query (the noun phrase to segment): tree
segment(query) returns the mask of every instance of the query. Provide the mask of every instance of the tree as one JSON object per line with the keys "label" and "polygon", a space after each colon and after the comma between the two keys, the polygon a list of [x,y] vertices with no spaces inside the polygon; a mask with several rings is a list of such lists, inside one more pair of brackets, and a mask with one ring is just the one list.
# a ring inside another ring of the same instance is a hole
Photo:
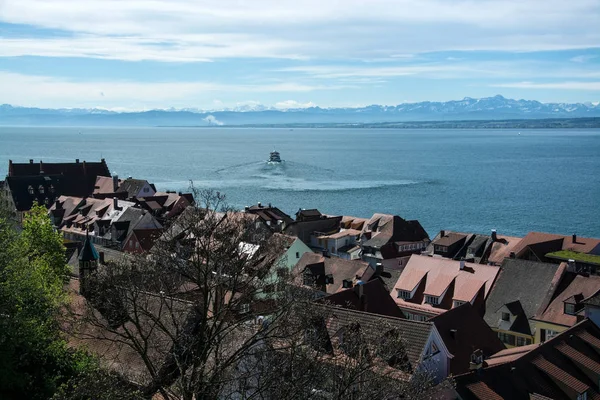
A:
{"label": "tree", "polygon": [[[311,342],[311,332],[321,332],[329,313],[313,303],[313,295],[287,283],[285,274],[276,274],[282,281],[263,280],[271,271],[280,269],[271,261],[279,259],[282,250],[271,240],[265,245],[269,236],[254,215],[235,212],[226,205],[224,197],[218,193],[196,191],[197,206],[188,208],[148,254],[116,264],[96,272],[84,309],[74,310],[77,321],[72,332],[82,343],[102,354],[114,368],[139,384],[143,394],[149,397],[159,393],[163,398],[204,399],[231,398],[319,398],[324,393],[339,398],[359,392],[372,397],[385,391],[407,397],[407,385],[403,383],[401,370],[384,363],[378,341],[371,341],[367,351],[364,340],[344,341],[346,355],[341,357],[332,354],[332,345],[325,342],[318,346]],[[389,339],[388,344],[396,343],[396,353],[404,347]],[[395,354],[396,359],[403,360],[403,356]]]}
{"label": "tree", "polygon": [[26,215],[22,231],[18,232],[12,223],[0,217],[0,392],[4,398],[15,399],[27,398],[40,399],[49,398],[56,388],[86,362],[86,356],[80,353],[69,351],[60,335],[59,316],[65,300],[63,285],[65,278],[65,266],[64,249],[60,235],[53,230],[44,208],[36,206]]}

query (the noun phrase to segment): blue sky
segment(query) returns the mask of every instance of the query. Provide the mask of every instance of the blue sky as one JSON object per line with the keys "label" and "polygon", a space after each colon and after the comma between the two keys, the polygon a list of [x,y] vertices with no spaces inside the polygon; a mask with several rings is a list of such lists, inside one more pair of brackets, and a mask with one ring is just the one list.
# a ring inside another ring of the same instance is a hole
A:
{"label": "blue sky", "polygon": [[528,0],[293,0],[151,0],[0,0],[0,103],[44,107],[96,107],[120,110],[139,110],[157,108],[185,108],[218,109],[262,105],[280,108],[318,106],[327,107],[395,104],[428,100],[439,101],[500,94],[512,98],[536,99],[545,102],[600,102],[600,0]]}

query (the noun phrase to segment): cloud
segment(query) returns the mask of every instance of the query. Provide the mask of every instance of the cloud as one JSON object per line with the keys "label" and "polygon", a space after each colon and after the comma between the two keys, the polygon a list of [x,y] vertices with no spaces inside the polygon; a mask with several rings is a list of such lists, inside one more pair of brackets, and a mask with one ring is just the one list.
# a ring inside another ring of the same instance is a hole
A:
{"label": "cloud", "polygon": [[418,53],[457,50],[541,51],[546,50],[598,48],[600,39],[597,23],[600,16],[600,7],[597,0],[579,0],[575,2],[560,0],[487,0],[483,1],[465,0],[448,1],[444,0],[348,0],[344,2],[313,0],[282,1],[278,0],[257,0],[252,2],[199,0],[78,0],[9,0],[1,3],[0,21],[10,24],[25,24],[40,28],[59,30],[60,36],[48,37],[32,34],[1,37],[0,55],[11,56],[28,55],[117,59],[130,61],[151,60],[170,62],[196,62],[227,58],[287,58],[292,59],[343,58],[353,59],[406,58]]}
{"label": "cloud", "polygon": [[338,85],[315,85],[293,82],[258,84],[228,84],[200,81],[144,82],[116,80],[79,81],[61,78],[13,73],[0,71],[0,104],[7,103],[28,106],[59,107],[102,107],[106,108],[123,107],[131,109],[144,109],[169,106],[186,107],[201,102],[209,108],[214,108],[213,98],[215,94],[232,96],[241,93],[305,93],[323,90],[336,90],[345,87]]}
{"label": "cloud", "polygon": [[588,62],[589,61],[593,59],[599,57],[596,55],[579,55],[581,56],[577,56],[570,59],[571,62],[582,63]]}
{"label": "cloud", "polygon": [[224,123],[220,121],[215,117],[213,115],[209,115],[202,120],[206,121],[209,125],[213,125],[222,126],[224,125]]}
{"label": "cloud", "polygon": [[600,81],[586,82],[576,82],[574,81],[568,82],[538,83],[523,81],[525,82],[520,82],[496,84],[490,85],[492,87],[512,88],[527,89],[542,89],[565,90],[600,91]]}
{"label": "cloud", "polygon": [[286,109],[300,109],[314,107],[318,106],[314,103],[309,101],[304,103],[293,100],[288,100],[284,101],[278,102],[273,105],[274,108],[279,109],[285,110]]}

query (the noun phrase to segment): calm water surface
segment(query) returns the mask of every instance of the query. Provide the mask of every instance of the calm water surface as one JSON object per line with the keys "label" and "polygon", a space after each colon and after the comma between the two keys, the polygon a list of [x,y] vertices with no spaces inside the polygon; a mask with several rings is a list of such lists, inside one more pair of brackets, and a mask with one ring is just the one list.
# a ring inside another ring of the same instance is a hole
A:
{"label": "calm water surface", "polygon": [[[500,234],[521,235],[533,230],[600,237],[600,130],[528,130],[524,131],[468,130],[250,129],[126,128],[0,128],[0,176],[6,175],[9,159],[24,163],[31,158],[51,162],[70,161],[76,158],[96,161],[105,157],[112,172],[122,177],[133,176],[154,182],[160,190],[186,190],[191,179],[197,186],[217,189],[227,194],[230,204],[240,208],[257,202],[272,203],[292,215],[299,208],[316,208],[326,213],[368,217],[375,212],[392,213],[411,219],[419,219],[431,236],[440,229],[487,233],[494,227]],[[275,147],[286,162],[278,166],[267,165],[264,161]]]}

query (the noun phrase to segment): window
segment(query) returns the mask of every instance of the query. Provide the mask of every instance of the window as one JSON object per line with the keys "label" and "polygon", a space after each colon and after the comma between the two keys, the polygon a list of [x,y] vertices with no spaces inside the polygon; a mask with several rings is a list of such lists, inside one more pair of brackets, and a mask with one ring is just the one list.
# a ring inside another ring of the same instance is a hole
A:
{"label": "window", "polygon": [[34,190],[33,186],[29,185],[28,190],[29,194],[32,195],[34,194]]}
{"label": "window", "polygon": [[505,321],[510,321],[510,314],[506,312],[502,312],[502,320]]}
{"label": "window", "polygon": [[54,193],[55,191],[55,189],[53,185],[50,185],[49,189],[49,193]]}
{"label": "window", "polygon": [[516,339],[516,345],[519,346],[523,346],[532,344],[532,340],[530,338],[520,337],[522,336],[517,336]]}
{"label": "window", "polygon": [[580,394],[578,394],[577,399],[578,400],[587,400],[587,391],[584,392]]}
{"label": "window", "polygon": [[560,333],[558,332],[553,330],[543,329],[541,333],[542,333],[542,340],[545,341],[552,339],[554,337]]}
{"label": "window", "polygon": [[460,306],[466,303],[465,301],[455,300],[454,301],[453,307],[455,308]]}
{"label": "window", "polygon": [[437,346],[434,342],[432,342],[429,351],[429,355],[434,355],[440,352]]}
{"label": "window", "polygon": [[409,291],[397,289],[397,297],[399,298],[406,299],[404,300],[409,299],[411,298],[411,294]]}
{"label": "window", "polygon": [[136,242],[135,245],[136,249],[139,249],[139,242]]}
{"label": "window", "polygon": [[427,320],[427,317],[423,315],[410,313],[411,312],[405,312],[406,318],[410,320],[423,322]]}
{"label": "window", "polygon": [[565,303],[564,306],[564,313],[567,314],[571,315],[575,315],[575,305],[570,303]]}
{"label": "window", "polygon": [[426,295],[426,303],[433,305],[438,305],[439,303],[439,298],[435,296]]}
{"label": "window", "polygon": [[149,193],[149,188],[148,187],[144,187],[143,190],[143,192],[147,193],[148,191]]}
{"label": "window", "polygon": [[501,341],[506,344],[514,346],[515,344],[515,337],[514,335],[502,332],[498,332],[498,336]]}
{"label": "window", "polygon": [[296,254],[296,257],[297,259],[300,258],[299,252],[294,253]]}
{"label": "window", "polygon": [[246,313],[250,312],[250,304],[246,303],[244,303],[240,305],[239,309],[239,313],[243,314]]}
{"label": "window", "polygon": [[44,187],[41,185],[39,185],[38,190],[40,194],[44,194]]}

